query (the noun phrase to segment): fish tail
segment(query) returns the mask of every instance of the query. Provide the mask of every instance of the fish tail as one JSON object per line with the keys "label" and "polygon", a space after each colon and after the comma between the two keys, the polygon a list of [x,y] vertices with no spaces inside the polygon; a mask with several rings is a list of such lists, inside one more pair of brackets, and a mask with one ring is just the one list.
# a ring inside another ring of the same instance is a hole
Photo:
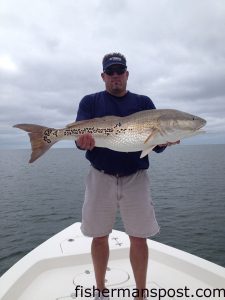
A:
{"label": "fish tail", "polygon": [[50,149],[51,146],[57,142],[57,140],[45,139],[44,138],[44,132],[46,132],[46,130],[55,130],[52,128],[50,128],[38,125],[32,124],[17,124],[13,126],[13,127],[21,129],[27,132],[30,138],[30,141],[32,149],[31,157],[30,158],[29,163],[31,163],[38,159],[41,156]]}

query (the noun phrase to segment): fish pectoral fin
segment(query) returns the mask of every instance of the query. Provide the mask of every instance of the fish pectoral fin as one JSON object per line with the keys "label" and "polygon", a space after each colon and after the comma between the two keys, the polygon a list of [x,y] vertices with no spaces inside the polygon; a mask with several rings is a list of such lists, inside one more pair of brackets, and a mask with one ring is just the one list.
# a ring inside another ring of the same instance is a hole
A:
{"label": "fish pectoral fin", "polygon": [[150,140],[155,137],[155,135],[158,133],[158,129],[156,128],[154,128],[150,134],[144,142],[145,145],[149,140]]}
{"label": "fish pectoral fin", "polygon": [[150,145],[147,149],[143,150],[140,156],[140,158],[142,158],[149,154],[153,149],[156,145]]}

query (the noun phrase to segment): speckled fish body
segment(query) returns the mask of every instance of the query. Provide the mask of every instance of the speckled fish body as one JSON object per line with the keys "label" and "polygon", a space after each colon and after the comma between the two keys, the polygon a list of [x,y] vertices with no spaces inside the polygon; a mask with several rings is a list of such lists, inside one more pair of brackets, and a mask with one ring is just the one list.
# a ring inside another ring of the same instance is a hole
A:
{"label": "speckled fish body", "polygon": [[169,109],[147,110],[138,112],[125,117],[112,116],[108,116],[100,118],[96,118],[84,121],[75,122],[66,126],[66,128],[60,129],[49,128],[32,124],[20,124],[13,126],[28,131],[30,137],[32,148],[32,153],[30,162],[34,161],[50,148],[53,144],[61,140],[65,140],[69,139],[76,140],[82,135],[86,133],[92,134],[95,140],[95,147],[101,147],[108,148],[112,150],[123,152],[129,152],[142,151],[141,158],[146,155],[157,145],[175,141],[200,133],[199,129],[203,127],[206,123],[204,119],[181,111]]}

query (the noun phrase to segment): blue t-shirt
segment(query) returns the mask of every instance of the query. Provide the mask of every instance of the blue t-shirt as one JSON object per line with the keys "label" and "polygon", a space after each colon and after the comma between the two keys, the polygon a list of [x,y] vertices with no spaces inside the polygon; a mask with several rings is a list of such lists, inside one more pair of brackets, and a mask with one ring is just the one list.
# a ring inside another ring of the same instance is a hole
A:
{"label": "blue t-shirt", "polygon": [[[117,97],[110,94],[106,91],[102,91],[97,93],[85,96],[80,102],[76,120],[77,121],[112,115],[123,117],[139,111],[151,109],[155,109],[155,106],[149,97],[132,93],[128,91],[124,97]],[[100,170],[103,170],[107,173],[112,174],[116,173],[129,174],[133,173],[141,169],[147,169],[149,166],[148,156],[140,158],[141,151],[128,153],[115,151],[105,148],[96,147],[92,150],[86,152],[86,157],[91,163],[95,167]],[[159,147],[155,146],[154,151],[158,153],[163,151],[166,147]]]}

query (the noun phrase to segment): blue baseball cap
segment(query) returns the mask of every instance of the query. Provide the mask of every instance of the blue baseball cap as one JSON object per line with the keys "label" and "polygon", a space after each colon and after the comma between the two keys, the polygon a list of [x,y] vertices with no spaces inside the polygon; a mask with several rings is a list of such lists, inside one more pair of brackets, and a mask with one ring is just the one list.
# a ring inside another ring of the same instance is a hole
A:
{"label": "blue baseball cap", "polygon": [[127,68],[126,64],[126,60],[125,57],[124,57],[120,55],[112,54],[110,57],[109,55],[104,59],[103,60],[103,71],[107,69],[109,67],[113,65],[121,65],[125,67],[123,68]]}

